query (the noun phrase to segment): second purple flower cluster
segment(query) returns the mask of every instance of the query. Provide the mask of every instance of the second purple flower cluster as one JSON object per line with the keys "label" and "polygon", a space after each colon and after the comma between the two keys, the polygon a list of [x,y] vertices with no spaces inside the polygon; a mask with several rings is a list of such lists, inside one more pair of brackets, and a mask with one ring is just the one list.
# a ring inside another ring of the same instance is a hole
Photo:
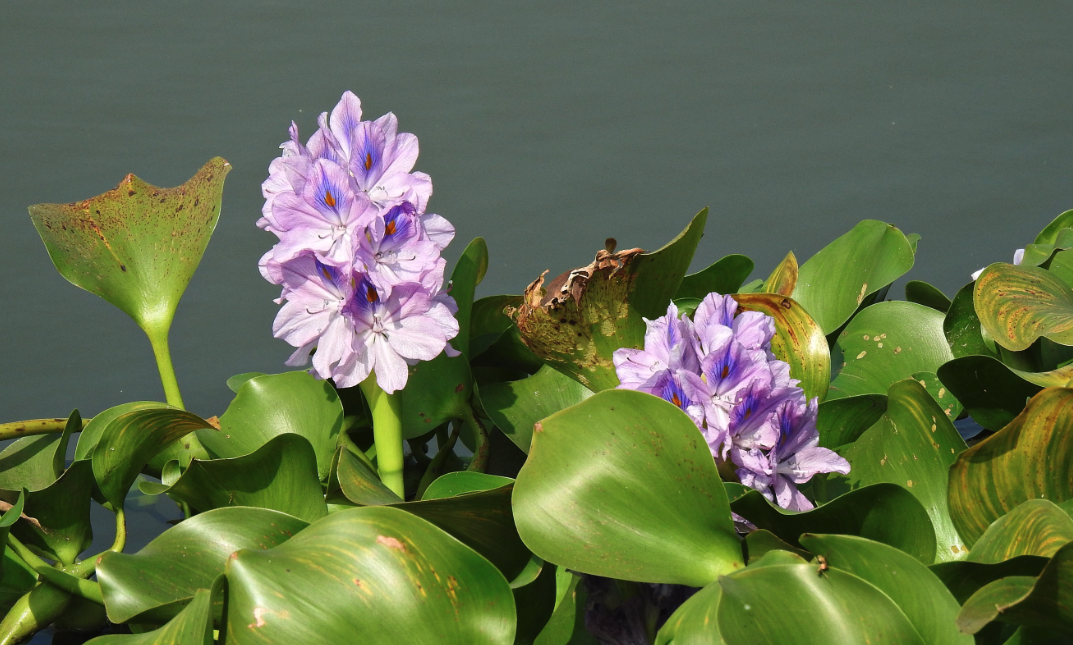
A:
{"label": "second purple flower cluster", "polygon": [[312,372],[343,387],[355,386],[374,373],[378,385],[389,394],[406,386],[409,365],[433,358],[445,351],[457,355],[447,342],[459,332],[454,301],[442,291],[445,266],[441,251],[454,237],[454,229],[446,219],[424,211],[433,189],[429,175],[412,171],[419,152],[415,135],[399,132],[395,116],[390,113],[372,121],[362,121],[360,100],[347,91],[330,114],[321,113],[318,129],[303,146],[293,123],[281,157],[274,160],[262,189],[266,201],[258,225],[278,236],[280,241],[260,260],[260,271],[267,280],[282,287],[282,307],[273,324],[274,335],[297,347],[287,364],[304,365],[313,349]]}
{"label": "second purple flower cluster", "polygon": [[797,380],[790,378],[790,365],[776,358],[770,349],[775,330],[774,319],[760,312],[740,311],[734,297],[711,293],[696,308],[692,321],[671,303],[665,316],[647,322],[644,349],[619,349],[612,355],[621,388],[643,391],[661,397],[683,410],[701,430],[717,463],[732,463],[741,482],[757,490],[783,508],[799,511],[813,509],[813,504],[796,488],[816,474],[830,472],[849,473],[849,463],[829,449],[820,447],[816,423],[818,399],[807,400]]}

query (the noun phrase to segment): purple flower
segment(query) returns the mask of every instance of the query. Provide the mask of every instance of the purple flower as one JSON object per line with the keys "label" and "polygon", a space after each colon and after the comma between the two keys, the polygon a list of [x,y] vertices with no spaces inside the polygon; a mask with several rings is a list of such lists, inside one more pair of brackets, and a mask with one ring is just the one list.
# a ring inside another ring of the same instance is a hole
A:
{"label": "purple flower", "polygon": [[644,349],[621,348],[615,351],[612,357],[622,388],[649,391],[663,374],[681,369],[698,374],[699,364],[696,353],[693,324],[685,314],[679,317],[676,305],[672,302],[668,307],[666,316],[652,320],[644,319],[647,325]]}
{"label": "purple flower", "polygon": [[458,355],[447,342],[459,333],[454,300],[442,291],[446,263],[440,252],[453,239],[454,228],[441,216],[424,212],[433,187],[427,174],[411,172],[419,151],[415,135],[399,132],[394,114],[362,122],[359,98],[347,91],[331,112],[319,115],[319,128],[303,146],[293,122],[281,156],[271,163],[268,179],[261,186],[266,201],[257,225],[279,237],[279,242],[260,259],[259,268],[266,280],[282,287],[279,312],[273,326],[274,335],[298,348],[287,361],[290,365],[306,364],[312,351],[312,372],[323,379],[334,379],[338,387],[350,387],[375,374],[379,386],[389,394],[406,386],[408,366],[444,353]]}

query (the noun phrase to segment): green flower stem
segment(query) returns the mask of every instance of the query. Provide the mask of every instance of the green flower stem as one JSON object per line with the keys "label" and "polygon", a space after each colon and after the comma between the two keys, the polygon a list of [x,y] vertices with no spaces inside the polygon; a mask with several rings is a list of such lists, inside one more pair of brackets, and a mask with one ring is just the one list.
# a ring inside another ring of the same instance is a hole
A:
{"label": "green flower stem", "polygon": [[168,341],[170,324],[161,329],[145,330],[151,343],[168,404],[179,409],[185,410],[171,359]]}
{"label": "green flower stem", "polygon": [[429,485],[443,473],[445,463],[448,457],[453,451],[454,446],[459,435],[461,424],[456,423],[448,439],[445,434],[437,433],[438,443],[440,443],[438,451],[431,461],[420,482],[416,494],[415,499],[420,499]]}
{"label": "green flower stem", "polygon": [[[0,441],[27,436],[56,433],[61,433],[64,429],[68,420],[64,418],[47,418],[12,422],[0,424]],[[82,419],[82,428],[85,428],[92,419]]]}
{"label": "green flower stem", "polygon": [[18,599],[0,623],[0,645],[14,645],[27,639],[33,634],[54,622],[63,612],[71,601],[72,595],[50,584],[40,584]]}
{"label": "green flower stem", "polygon": [[41,568],[52,568],[48,564],[34,553],[12,534],[8,533],[7,540],[8,547],[17,555],[32,569],[36,571]]}
{"label": "green flower stem", "polygon": [[400,397],[388,394],[377,384],[374,373],[359,385],[369,404],[372,416],[379,475],[383,483],[401,498],[405,499],[403,472],[403,444],[401,418],[401,404]]}
{"label": "green flower stem", "polygon": [[42,580],[67,592],[103,606],[104,602],[102,592],[98,583],[83,579],[53,568],[46,566],[42,568],[34,568]]}
{"label": "green flower stem", "polygon": [[463,423],[469,428],[473,434],[475,443],[474,456],[466,470],[477,472],[484,472],[486,468],[489,456],[489,443],[487,431],[474,412],[470,410],[467,416],[463,419]]}

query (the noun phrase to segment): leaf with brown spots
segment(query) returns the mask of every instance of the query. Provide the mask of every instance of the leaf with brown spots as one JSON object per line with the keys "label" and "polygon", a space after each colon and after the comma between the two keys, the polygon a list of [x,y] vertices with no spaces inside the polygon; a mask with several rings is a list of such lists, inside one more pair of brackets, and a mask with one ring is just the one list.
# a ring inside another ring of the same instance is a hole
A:
{"label": "leaf with brown spots", "polygon": [[821,402],[826,398],[831,374],[830,352],[824,332],[804,308],[788,296],[769,293],[755,294],[739,294],[734,296],[741,309],[747,311],[758,311],[773,317],[775,321],[776,333],[771,342],[772,353],[790,365],[791,377],[800,380],[807,397],[818,397]]}
{"label": "leaf with brown spots", "polygon": [[775,268],[764,283],[762,290],[764,293],[775,294],[785,296],[790,296],[793,292],[797,282],[799,273],[799,269],[797,259],[791,250],[787,255]]}
{"label": "leaf with brown spots", "polygon": [[1073,345],[1073,290],[1058,276],[1041,268],[997,263],[988,266],[975,282],[974,301],[976,312],[984,329],[998,344],[1015,351],[1026,349],[1039,337],[1045,337],[1061,345]]}

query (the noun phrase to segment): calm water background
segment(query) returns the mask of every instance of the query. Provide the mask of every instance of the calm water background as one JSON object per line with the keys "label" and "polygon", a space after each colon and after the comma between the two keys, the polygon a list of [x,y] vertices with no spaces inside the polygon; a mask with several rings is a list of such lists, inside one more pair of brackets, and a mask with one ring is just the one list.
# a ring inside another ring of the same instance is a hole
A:
{"label": "calm water background", "polygon": [[844,2],[674,0],[667,2],[259,2],[0,2],[0,421],[64,415],[77,406],[86,417],[123,401],[163,398],[147,340],[123,313],[65,282],[52,267],[25,210],[32,203],[74,201],[107,191],[129,171],[158,186],[179,185],[215,154],[231,161],[220,224],[172,326],[172,349],[187,406],[205,416],[221,413],[230,398],[224,379],[246,371],[281,372],[290,348],[270,337],[276,289],[261,280],[255,262],[275,239],[253,227],[261,206],[260,185],[292,118],[306,138],[346,88],[358,93],[370,118],[391,110],[421,140],[418,169],[430,173],[436,186],[431,208],[454,222],[459,236],[446,255],[452,262],[471,237],[487,238],[492,264],[478,294],[517,293],[545,268],[555,273],[587,262],[609,235],[625,246],[653,249],[668,241],[705,205],[713,209],[694,270],[734,251],[752,256],[760,278],[791,248],[802,261],[862,218],[878,218],[923,236],[912,277],[932,282],[951,296],[977,267],[1009,257],[1055,215],[1073,206],[1073,49],[1069,45],[1073,6],[1065,2]]}

